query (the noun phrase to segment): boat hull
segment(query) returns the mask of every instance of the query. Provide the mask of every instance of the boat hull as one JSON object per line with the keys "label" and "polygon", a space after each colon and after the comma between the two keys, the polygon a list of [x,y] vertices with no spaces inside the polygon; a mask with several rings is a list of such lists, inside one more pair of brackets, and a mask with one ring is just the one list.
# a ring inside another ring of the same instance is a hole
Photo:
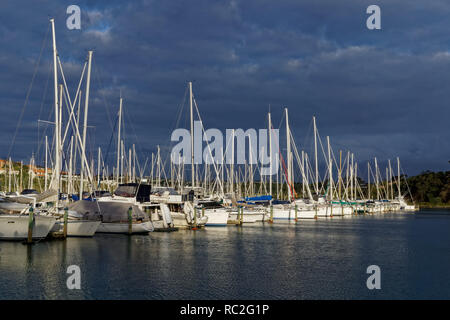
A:
{"label": "boat hull", "polygon": [[[29,215],[0,215],[0,240],[23,240],[28,238],[28,233]],[[57,220],[53,217],[41,216],[36,215],[32,235],[32,239],[42,239],[46,237],[55,224]]]}
{"label": "boat hull", "polygon": [[205,210],[204,216],[208,217],[207,221],[205,225],[207,227],[223,227],[227,225],[228,218],[229,214],[226,210],[221,210],[214,209],[210,210]]}
{"label": "boat hull", "polygon": [[[275,210],[274,208],[273,215],[273,219],[276,220],[295,220],[296,216],[295,215],[295,209],[291,209]],[[310,209],[304,210],[298,209],[297,212],[297,219],[312,219],[316,218],[316,214],[315,210],[308,210]]]}
{"label": "boat hull", "polygon": [[[102,221],[79,220],[69,220],[67,226],[67,236],[80,237],[92,237],[97,231]],[[64,225],[63,221],[57,221],[53,230],[55,231],[59,231],[59,232],[63,231]]]}
{"label": "boat hull", "polygon": [[[96,233],[111,233],[128,234],[129,232],[129,224],[127,223],[106,223],[102,222],[98,227]],[[152,232],[154,230],[152,222],[148,221],[148,222],[137,223],[133,223],[132,226],[132,234],[139,234]]]}

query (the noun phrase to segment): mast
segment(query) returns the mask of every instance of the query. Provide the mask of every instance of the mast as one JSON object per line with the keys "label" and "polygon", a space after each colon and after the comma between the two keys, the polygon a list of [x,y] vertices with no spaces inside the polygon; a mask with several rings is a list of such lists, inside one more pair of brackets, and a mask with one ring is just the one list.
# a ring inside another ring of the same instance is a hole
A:
{"label": "mast", "polygon": [[120,170],[119,171],[120,165],[120,160],[121,140],[121,129],[122,105],[122,97],[120,97],[119,111],[118,124],[118,131],[117,150],[116,169],[117,179],[116,177],[117,185],[119,184],[119,180]]}
{"label": "mast", "polygon": [[330,141],[329,136],[327,136],[328,153],[329,171],[329,186],[330,184],[329,193],[330,195],[329,198],[331,202],[333,199],[333,186],[332,167],[331,152]]}
{"label": "mast", "polygon": [[286,133],[287,153],[287,168],[288,174],[287,172],[288,195],[288,199],[290,203],[292,199],[291,194],[293,186],[290,184],[292,183],[291,179],[292,173],[292,169],[291,164],[292,166],[291,157],[292,159],[291,151],[290,136],[290,132],[288,116],[288,110],[289,109],[285,108],[286,122]]}
{"label": "mast", "polygon": [[389,170],[387,166],[385,171],[386,175],[386,198],[388,201],[389,197]]}
{"label": "mast", "polygon": [[45,179],[44,184],[45,190],[47,190],[48,182],[48,138],[49,137],[45,136]]}
{"label": "mast", "polygon": [[[250,148],[249,157],[249,190],[250,196],[254,196],[253,178],[253,168],[252,161],[253,163],[252,152],[252,148]],[[251,136],[249,136],[249,144],[251,147],[252,143],[251,140]]]}
{"label": "mast", "polygon": [[350,153],[351,152],[347,151],[347,156],[346,161],[347,159],[346,168],[346,180],[345,191],[347,201],[349,198],[350,200],[349,192],[348,194],[349,184],[349,179],[350,161]]}
{"label": "mast", "polygon": [[8,177],[8,192],[11,192],[11,157],[9,157],[8,172],[9,170]]}
{"label": "mast", "polygon": [[353,193],[354,185],[353,181],[354,179],[354,155],[352,152],[351,156],[351,160],[350,175],[350,199],[353,200],[354,200],[353,197],[354,191]]}
{"label": "mast", "polygon": [[160,148],[158,144],[157,149],[157,186],[160,187],[161,181],[161,169],[160,152]]}
{"label": "mast", "polygon": [[339,164],[338,181],[338,197],[340,201],[342,199],[341,194],[342,176],[342,151],[341,149],[339,153],[340,155],[339,160]]}
{"label": "mast", "polygon": [[380,198],[379,192],[378,177],[378,170],[377,159],[375,156],[375,179],[377,195],[377,200],[381,199]]}
{"label": "mast", "polygon": [[83,130],[82,153],[82,159],[80,175],[80,199],[82,199],[84,178],[84,168],[86,160],[86,143],[87,127],[88,107],[89,101],[90,81],[91,73],[92,51],[88,51],[88,68],[86,88],[85,99],[84,122]]}
{"label": "mast", "polygon": [[132,145],[133,153],[133,172],[132,181],[135,182],[136,182],[136,155],[135,144]]}
{"label": "mast", "polygon": [[[76,172],[77,166],[77,154],[78,156],[77,150],[79,150],[79,139],[75,138],[74,151],[75,151],[73,157],[73,172]],[[80,128],[79,124],[80,120],[80,114],[82,94],[82,92],[80,89],[78,101],[77,112],[76,127]]]}
{"label": "mast", "polygon": [[358,184],[357,177],[358,165],[356,161],[355,160],[354,171],[354,200],[358,199],[357,198],[357,188]]}
{"label": "mast", "polygon": [[370,163],[369,160],[367,164],[368,170],[368,198],[366,199],[370,200]]}
{"label": "mast", "polygon": [[55,132],[54,130],[55,138],[55,164],[54,173],[52,176],[52,186],[57,190],[58,194],[56,199],[56,203],[55,207],[57,208],[59,203],[59,187],[60,165],[60,154],[59,117],[58,85],[57,63],[57,59],[56,38],[55,31],[54,18],[50,19],[52,30],[53,59],[54,77],[54,96],[55,118]]}
{"label": "mast", "polygon": [[302,181],[302,198],[305,198],[305,184],[306,182],[304,173],[305,171],[305,153],[303,149],[301,152],[302,156],[301,161]]}
{"label": "mast", "polygon": [[128,155],[129,153],[128,162],[128,166],[127,181],[130,182],[131,182],[132,171],[131,164],[132,166],[132,161],[131,157],[132,155],[132,151],[130,147],[129,150]]}
{"label": "mast", "polygon": [[124,167],[124,151],[124,143],[122,138],[121,143],[121,156],[120,173],[120,182],[123,183]]}
{"label": "mast", "polygon": [[314,135],[314,143],[315,161],[315,187],[317,195],[319,194],[319,187],[318,176],[319,178],[318,171],[318,164],[317,145],[317,133],[316,120],[314,115],[313,117]]}
{"label": "mast", "polygon": [[190,106],[190,118],[191,148],[191,179],[192,189],[194,189],[195,183],[195,178],[194,157],[194,128],[193,107],[193,101],[192,86],[192,82],[189,82],[189,86]]}
{"label": "mast", "polygon": [[272,197],[272,131],[271,118],[271,114],[269,111],[268,116],[269,135],[269,156],[270,170],[269,174],[270,178],[269,185],[269,192]]}
{"label": "mast", "polygon": [[231,150],[232,157],[230,167],[230,193],[233,194],[234,192],[234,133],[234,129],[232,129],[232,133]]}
{"label": "mast", "polygon": [[400,182],[401,182],[400,175],[400,164],[399,157],[397,157],[397,161],[398,173],[398,196],[399,200],[401,197],[401,193]]}
{"label": "mast", "polygon": [[393,180],[392,182],[393,175],[391,163],[390,158],[388,162],[389,164],[389,177],[390,183],[391,195],[391,199],[392,201],[394,197],[393,184]]}
{"label": "mast", "polygon": [[98,156],[97,163],[98,161],[97,166],[97,176],[98,174],[97,181],[97,188],[95,189],[101,189],[100,186],[100,175],[101,165],[100,167],[101,159],[101,149],[102,148],[98,147]]}
{"label": "mast", "polygon": [[[72,161],[73,153],[73,135],[71,136],[70,145],[70,153],[69,166],[68,189],[67,187],[69,195],[70,194],[74,191],[72,191],[73,185],[72,177],[73,171],[73,159]],[[47,165],[46,166],[47,168]]]}
{"label": "mast", "polygon": [[20,172],[20,191],[24,190],[23,189],[23,161],[21,161]]}

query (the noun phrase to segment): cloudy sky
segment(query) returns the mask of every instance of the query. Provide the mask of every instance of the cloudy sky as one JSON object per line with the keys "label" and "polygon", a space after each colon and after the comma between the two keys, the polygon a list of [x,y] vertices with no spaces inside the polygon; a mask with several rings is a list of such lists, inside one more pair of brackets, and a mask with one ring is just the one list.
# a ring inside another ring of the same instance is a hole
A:
{"label": "cloudy sky", "polygon": [[[118,107],[120,92],[124,99],[126,144],[136,143],[140,159],[145,159],[160,145],[163,150],[169,150],[171,133],[175,128],[188,81],[193,81],[194,93],[206,128],[265,128],[268,110],[272,113],[274,127],[279,127],[283,117],[283,108],[288,106],[291,125],[298,149],[312,150],[312,116],[316,116],[321,138],[330,137],[334,152],[351,150],[361,164],[376,157],[382,162],[399,156],[406,173],[413,175],[425,170],[448,170],[450,157],[450,2],[443,0],[395,0],[381,1],[349,0],[288,0],[270,1],[266,0],[80,1],[17,1],[3,0],[0,5],[0,96],[1,124],[0,159],[11,155],[13,159],[28,161],[33,152],[41,163],[43,159],[43,137],[47,134],[51,140],[51,126],[38,120],[52,120],[53,102],[51,37],[48,18],[55,17],[57,46],[73,97],[88,50],[94,50],[90,100],[88,149],[92,154],[100,145],[111,161],[115,156],[115,143],[110,142]],[[366,7],[377,3],[381,8],[381,30],[367,30],[366,25]],[[81,9],[81,30],[68,30],[66,26],[66,7],[76,3]],[[186,104],[178,126],[187,127]],[[35,77],[26,103],[26,98],[34,73]]]}

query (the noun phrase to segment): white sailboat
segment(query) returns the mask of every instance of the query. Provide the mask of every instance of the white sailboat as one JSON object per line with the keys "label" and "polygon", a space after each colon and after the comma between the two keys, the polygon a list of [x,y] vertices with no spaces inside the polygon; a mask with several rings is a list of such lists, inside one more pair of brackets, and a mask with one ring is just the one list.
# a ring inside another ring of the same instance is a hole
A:
{"label": "white sailboat", "polygon": [[[30,218],[28,214],[17,215],[1,214],[0,217],[0,240],[24,240],[28,238],[28,233]],[[56,221],[54,217],[35,215],[32,224],[32,239],[36,240],[45,238],[53,227]]]}

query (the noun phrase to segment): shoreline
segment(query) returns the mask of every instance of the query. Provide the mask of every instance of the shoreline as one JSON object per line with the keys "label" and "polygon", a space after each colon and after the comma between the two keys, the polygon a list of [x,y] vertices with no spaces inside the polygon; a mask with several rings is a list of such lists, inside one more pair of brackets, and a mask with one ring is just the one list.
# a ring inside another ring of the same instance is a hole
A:
{"label": "shoreline", "polygon": [[450,209],[450,204],[437,205],[427,204],[418,204],[419,209]]}

